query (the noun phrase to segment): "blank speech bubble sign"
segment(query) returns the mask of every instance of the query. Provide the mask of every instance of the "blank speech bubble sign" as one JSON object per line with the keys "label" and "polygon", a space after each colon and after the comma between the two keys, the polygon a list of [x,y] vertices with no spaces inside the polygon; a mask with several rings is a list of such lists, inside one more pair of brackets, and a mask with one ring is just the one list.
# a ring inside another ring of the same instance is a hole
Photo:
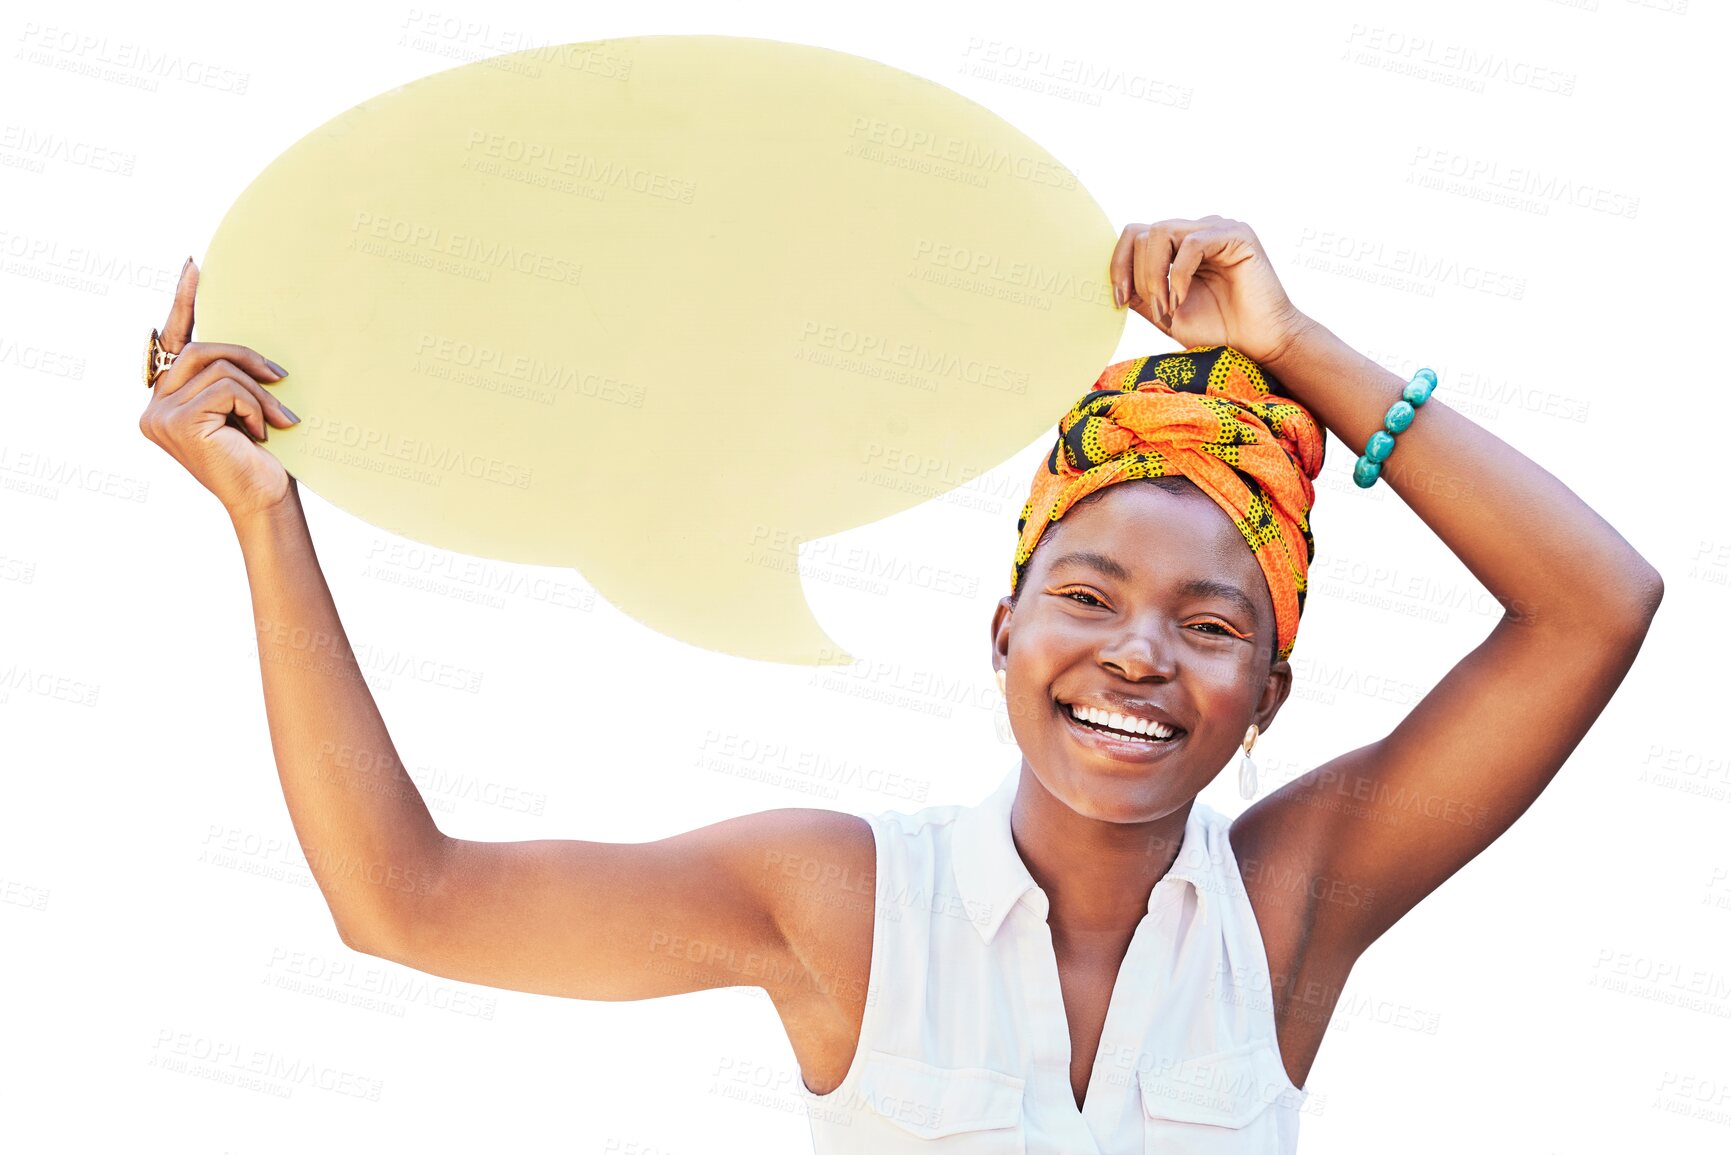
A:
{"label": "blank speech bubble sign", "polygon": [[[896,514],[982,475],[1049,431],[1114,353],[1126,315],[1113,307],[1107,268],[1117,231],[1070,171],[999,116],[938,84],[852,54],[750,37],[653,36],[535,48],[442,71],[360,103],[297,141],[248,186],[222,220],[202,267],[198,339],[242,342],[286,365],[292,375],[271,389],[303,418],[266,445],[301,483],[355,516],[423,544],[509,562],[573,567],[611,603],[649,628],[699,647],[759,660],[818,665],[853,661],[815,621],[801,589],[797,545]],[[1016,528],[1004,525],[1005,593]]]}

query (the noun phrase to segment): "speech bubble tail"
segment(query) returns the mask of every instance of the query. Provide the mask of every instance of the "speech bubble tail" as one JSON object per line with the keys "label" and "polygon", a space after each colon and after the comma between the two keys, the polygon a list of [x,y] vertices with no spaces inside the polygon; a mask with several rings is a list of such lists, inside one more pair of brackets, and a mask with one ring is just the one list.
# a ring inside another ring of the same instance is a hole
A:
{"label": "speech bubble tail", "polygon": [[762,556],[724,560],[713,551],[688,553],[673,542],[664,542],[653,562],[641,556],[617,567],[609,557],[583,567],[583,575],[611,605],[649,628],[682,642],[718,652],[770,662],[818,666],[846,666],[857,659],[823,630],[806,600],[794,553],[775,555],[767,567]]}

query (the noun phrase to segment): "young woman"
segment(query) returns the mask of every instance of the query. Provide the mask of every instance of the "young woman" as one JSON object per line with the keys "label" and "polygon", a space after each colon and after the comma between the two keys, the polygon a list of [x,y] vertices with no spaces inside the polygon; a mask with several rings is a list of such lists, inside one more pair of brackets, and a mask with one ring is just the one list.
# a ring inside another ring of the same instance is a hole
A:
{"label": "young woman", "polygon": [[[351,651],[314,553],[293,478],[253,441],[296,420],[267,390],[283,371],[245,346],[190,342],[197,274],[189,259],[160,344],[176,358],[157,374],[141,428],[219,497],[238,535],[250,579],[273,748],[294,827],[346,945],[452,980],[582,999],[638,1000],[718,986],[760,985],[778,1010],[797,1059],[820,1152],[1292,1152],[1304,1085],[1346,976],[1367,946],[1512,825],[1568,758],[1629,670],[1662,595],[1659,573],[1563,484],[1494,435],[1359,354],[1292,305],[1248,225],[1214,216],[1127,226],[1109,260],[1117,296],[1185,350],[1112,365],[1065,416],[1022,515],[1011,588],[990,621],[990,657],[1003,682],[1021,762],[983,803],[861,816],[802,807],[747,814],[652,843],[474,842],[441,833],[401,765]],[[1195,796],[1271,725],[1292,687],[1291,654],[1313,549],[1308,516],[1324,444],[1318,422],[1354,448],[1398,436],[1379,474],[1506,607],[1500,622],[1385,737],[1322,764],[1228,820]],[[1384,417],[1403,394],[1420,404],[1408,425]]]}

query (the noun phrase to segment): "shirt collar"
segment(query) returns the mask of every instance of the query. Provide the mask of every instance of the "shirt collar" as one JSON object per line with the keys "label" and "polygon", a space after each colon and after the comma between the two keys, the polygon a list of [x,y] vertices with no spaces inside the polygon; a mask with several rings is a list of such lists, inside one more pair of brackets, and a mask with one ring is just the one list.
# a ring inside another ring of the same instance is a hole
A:
{"label": "shirt collar", "polygon": [[[1011,832],[1011,811],[1020,781],[1019,761],[984,800],[961,811],[954,826],[952,863],[960,896],[984,942],[990,945],[1008,914],[1024,897],[1042,919],[1049,913],[1048,899],[1029,872],[1014,844]],[[1212,866],[1202,802],[1194,800],[1186,820],[1184,839],[1178,855],[1162,881],[1179,880],[1189,883],[1200,901],[1213,884],[1210,875]],[[1149,895],[1148,912],[1153,912],[1162,887],[1157,883]]]}

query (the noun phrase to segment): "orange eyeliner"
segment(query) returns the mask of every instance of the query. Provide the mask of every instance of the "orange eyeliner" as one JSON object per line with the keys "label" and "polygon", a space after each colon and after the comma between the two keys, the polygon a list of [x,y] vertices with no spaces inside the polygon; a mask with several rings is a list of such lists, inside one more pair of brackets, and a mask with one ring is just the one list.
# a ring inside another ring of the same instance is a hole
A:
{"label": "orange eyeliner", "polygon": [[[1082,592],[1104,604],[1104,598],[1085,587],[1076,586],[1072,587],[1062,587],[1051,592],[1056,596],[1064,596],[1073,592]],[[1219,626],[1235,637],[1247,641],[1254,641],[1254,636],[1241,633],[1226,622],[1216,619],[1208,619],[1204,624],[1214,624]]]}

